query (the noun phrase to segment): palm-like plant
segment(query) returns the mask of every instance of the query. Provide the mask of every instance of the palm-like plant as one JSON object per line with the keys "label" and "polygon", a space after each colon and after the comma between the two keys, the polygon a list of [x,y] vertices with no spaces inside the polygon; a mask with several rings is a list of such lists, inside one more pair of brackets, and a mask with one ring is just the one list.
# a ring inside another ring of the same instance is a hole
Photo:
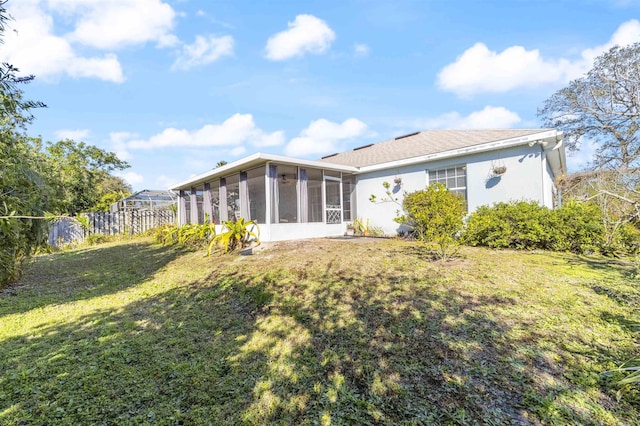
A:
{"label": "palm-like plant", "polygon": [[236,221],[227,221],[223,222],[223,227],[222,232],[214,237],[210,242],[208,251],[209,255],[216,245],[225,253],[227,253],[242,249],[254,241],[259,245],[259,226],[253,221],[247,221],[243,218],[240,218]]}

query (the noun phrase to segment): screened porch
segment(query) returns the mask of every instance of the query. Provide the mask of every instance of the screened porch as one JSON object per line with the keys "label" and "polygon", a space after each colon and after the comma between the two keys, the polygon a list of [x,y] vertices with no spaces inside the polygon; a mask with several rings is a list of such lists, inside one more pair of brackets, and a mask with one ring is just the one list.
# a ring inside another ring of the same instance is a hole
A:
{"label": "screened porch", "polygon": [[268,162],[240,171],[230,170],[228,174],[221,174],[194,184],[190,189],[180,189],[178,211],[180,224],[214,222],[218,224],[243,218],[254,221],[259,224],[262,241],[320,236],[339,235],[344,234],[345,222],[351,221],[354,216],[353,208],[355,200],[355,177],[352,173],[305,165],[277,162]]}

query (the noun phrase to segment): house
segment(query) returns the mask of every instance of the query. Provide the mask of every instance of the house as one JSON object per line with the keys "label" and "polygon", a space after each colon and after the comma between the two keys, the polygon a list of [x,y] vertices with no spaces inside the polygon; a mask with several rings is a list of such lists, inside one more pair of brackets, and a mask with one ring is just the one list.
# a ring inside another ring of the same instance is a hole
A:
{"label": "house", "polygon": [[365,145],[346,152],[329,155],[314,161],[269,154],[257,153],[176,184],[171,189],[179,193],[178,204],[179,224],[202,223],[208,220],[218,223],[242,217],[256,221],[260,227],[261,241],[271,241],[344,235],[346,224],[358,217],[370,220],[370,225],[381,227],[386,234],[395,235],[400,227],[393,221],[399,207],[392,202],[370,202],[370,195],[384,196],[383,182],[389,182],[393,193],[401,200],[403,193],[419,190],[434,182],[441,182],[451,190],[464,196],[470,213],[480,206],[508,200],[532,200],[551,208],[555,206],[557,197],[555,179],[566,172],[566,160],[561,132],[551,129],[509,129],[505,130],[429,130],[406,135],[378,143]]}

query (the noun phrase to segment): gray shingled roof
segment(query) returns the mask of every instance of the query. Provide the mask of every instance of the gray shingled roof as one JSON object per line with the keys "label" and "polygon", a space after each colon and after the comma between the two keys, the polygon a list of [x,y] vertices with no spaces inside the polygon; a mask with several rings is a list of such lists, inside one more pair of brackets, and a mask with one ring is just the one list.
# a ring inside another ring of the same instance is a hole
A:
{"label": "gray shingled roof", "polygon": [[495,129],[491,130],[426,130],[410,136],[393,139],[377,143],[370,146],[341,153],[321,159],[320,161],[357,167],[367,166],[443,152],[497,141],[526,136],[547,131],[552,129]]}

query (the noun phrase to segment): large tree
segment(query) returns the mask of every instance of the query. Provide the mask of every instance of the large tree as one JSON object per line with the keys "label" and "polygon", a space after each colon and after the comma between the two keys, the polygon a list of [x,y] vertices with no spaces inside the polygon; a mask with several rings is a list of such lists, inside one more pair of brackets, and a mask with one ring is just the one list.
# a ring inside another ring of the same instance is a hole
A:
{"label": "large tree", "polygon": [[596,152],[586,171],[561,179],[560,183],[566,195],[595,203],[600,207],[607,235],[607,241],[613,249],[620,245],[615,242],[629,240],[625,235],[637,233],[637,226],[640,222],[640,42],[623,47],[616,46],[595,59],[593,67],[584,77],[574,80],[566,87],[553,94],[538,112],[545,126],[557,128],[565,133],[565,141],[570,150],[578,150],[586,140],[596,144]]}
{"label": "large tree", "polygon": [[[25,100],[19,86],[32,80],[33,76],[19,76],[18,69],[4,62],[0,67],[0,286],[16,277],[20,274],[24,260],[28,258],[37,246],[46,240],[46,224],[42,221],[30,217],[42,216],[49,207],[48,188],[44,173],[40,169],[41,163],[38,159],[37,149],[23,133],[26,125],[33,119],[30,109],[45,106],[40,102]],[[7,1],[0,1],[0,43],[2,43],[6,23],[9,18],[4,6]]]}
{"label": "large tree", "polygon": [[640,71],[640,42],[624,47],[616,46],[595,59],[593,67],[584,77],[574,80],[566,87],[553,94],[537,112],[545,126],[561,129],[565,134],[565,141],[570,150],[579,149],[583,141],[589,140],[597,143],[597,150],[591,166],[595,169],[632,168],[640,166]]}
{"label": "large tree", "polygon": [[85,143],[71,140],[63,140],[55,143],[48,143],[45,152],[52,184],[55,189],[56,209],[58,213],[73,215],[93,210],[99,202],[102,196],[109,192],[131,190],[120,178],[108,174],[115,170],[121,170],[130,166],[118,158],[115,154]]}

